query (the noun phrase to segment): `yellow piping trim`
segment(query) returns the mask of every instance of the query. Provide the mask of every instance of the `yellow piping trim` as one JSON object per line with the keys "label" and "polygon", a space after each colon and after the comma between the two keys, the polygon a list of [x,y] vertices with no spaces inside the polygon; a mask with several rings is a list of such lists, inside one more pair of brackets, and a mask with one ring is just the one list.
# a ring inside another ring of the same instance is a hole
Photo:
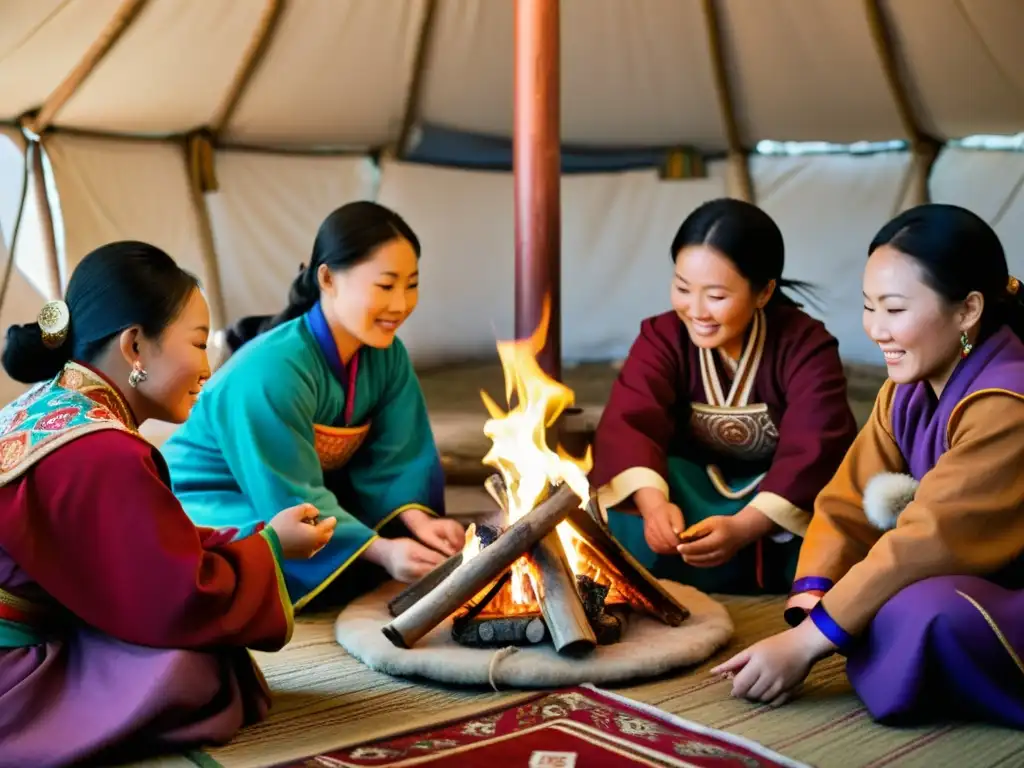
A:
{"label": "yellow piping trim", "polygon": [[300,610],[319,594],[328,586],[355,560],[363,554],[363,553],[379,536],[375,534],[333,573],[319,585],[307,594],[294,603],[294,609],[296,612]]}
{"label": "yellow piping trim", "polygon": [[365,433],[369,431],[371,424],[366,424],[354,427],[337,427],[328,425],[314,424],[314,430],[324,435],[341,437],[346,436],[357,436]]}
{"label": "yellow piping trim", "polygon": [[412,509],[418,509],[437,518],[438,514],[426,506],[415,503],[411,503],[400,507],[394,510],[378,523],[374,527],[375,534],[343,564],[324,581],[309,593],[295,602],[294,607],[295,611],[299,611],[326,588],[331,583],[356,559],[377,539],[381,537],[375,533],[403,512]]}
{"label": "yellow piping trim", "polygon": [[1024,663],[990,614],[973,598],[960,590],[955,590],[958,594],[972,604],[979,612],[990,627],[1019,670],[1024,674]]}
{"label": "yellow piping trim", "polygon": [[286,645],[290,641],[293,635],[294,627],[294,616],[295,608],[291,602],[287,588],[282,567],[273,546],[270,541],[266,541],[268,548],[270,548],[276,574],[276,578],[279,590],[279,596],[286,621],[287,629],[285,643]]}
{"label": "yellow piping trim", "polygon": [[1012,391],[999,388],[987,388],[972,393],[957,403],[951,412],[947,425],[946,434],[946,445],[948,449],[951,442],[952,432],[951,426],[956,418],[967,404],[981,396],[989,394],[1002,394],[1011,396],[1020,400],[1024,400],[1024,395]]}
{"label": "yellow piping trim", "polygon": [[411,503],[399,507],[394,510],[374,526],[374,531],[379,531],[396,517],[406,511],[414,509],[419,510],[434,517],[440,517],[435,511],[423,505],[416,503]]}

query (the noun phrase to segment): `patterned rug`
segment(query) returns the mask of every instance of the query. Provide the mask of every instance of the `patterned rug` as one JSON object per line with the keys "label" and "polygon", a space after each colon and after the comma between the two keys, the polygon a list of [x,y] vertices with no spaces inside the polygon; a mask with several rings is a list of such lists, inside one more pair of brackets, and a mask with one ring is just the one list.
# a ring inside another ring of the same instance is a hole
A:
{"label": "patterned rug", "polygon": [[690,768],[797,768],[803,765],[772,752],[754,742],[678,718],[655,708],[588,685],[538,694],[509,707],[495,708],[461,720],[450,721],[282,764],[275,768],[396,768],[408,766],[487,768],[497,765],[518,765],[533,768],[573,768],[577,766],[676,766]]}
{"label": "patterned rug", "polygon": [[[816,665],[794,702],[775,708],[729,697],[729,685],[709,675],[708,670],[737,650],[788,627],[782,619],[784,598],[721,597],[734,619],[737,634],[732,644],[696,670],[614,689],[616,693],[663,712],[753,741],[817,768],[964,768],[970,766],[1013,768],[1024,766],[1024,740],[1019,732],[976,724],[940,723],[893,729],[873,722],[851,691],[845,676],[843,659],[837,656]],[[536,698],[536,694],[446,686],[377,673],[343,651],[334,638],[335,611],[301,616],[291,643],[279,653],[254,653],[275,695],[270,718],[243,731],[227,745],[212,747],[197,755],[170,755],[133,764],[139,768],[193,768],[197,765],[230,768],[261,768],[293,764],[304,756],[329,754],[347,747],[393,738],[398,728],[406,731],[436,728],[438,723],[480,718],[482,712],[496,711]],[[311,765],[327,768],[324,761]]]}

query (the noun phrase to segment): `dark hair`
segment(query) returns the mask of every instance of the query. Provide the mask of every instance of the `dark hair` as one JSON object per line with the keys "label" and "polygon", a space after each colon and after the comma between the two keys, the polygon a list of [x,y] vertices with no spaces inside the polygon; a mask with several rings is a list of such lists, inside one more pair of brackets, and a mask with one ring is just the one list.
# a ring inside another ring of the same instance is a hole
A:
{"label": "dark hair", "polygon": [[33,383],[54,378],[71,359],[91,364],[107,347],[113,338],[128,328],[139,325],[146,336],[156,339],[178,315],[199,283],[196,277],[180,268],[170,256],[155,246],[142,242],[124,241],[107,244],[92,251],[78,264],[69,281],[65,298],[70,318],[67,337],[59,347],[51,349],[44,344],[39,324],[15,325],[8,328],[2,359],[3,367],[11,378],[24,383]]}
{"label": "dark hair", "polygon": [[782,278],[786,251],[783,236],[775,221],[762,209],[750,203],[731,198],[720,198],[706,202],[690,213],[680,226],[671,244],[670,257],[674,262],[681,249],[690,246],[707,245],[724,254],[748,281],[755,291],[760,291],[774,279],[777,286],[768,305],[780,305],[801,306],[782,290],[793,289],[813,301],[813,287],[806,282]]}
{"label": "dark hair", "polygon": [[419,258],[421,244],[412,229],[397,213],[375,202],[359,201],[344,205],[328,215],[318,228],[309,264],[300,266],[300,272],[291,285],[286,308],[276,316],[248,316],[237,321],[226,333],[226,340],[232,352],[260,334],[308,312],[319,301],[320,291],[317,272],[320,266],[325,265],[332,271],[342,271],[358,265],[369,259],[377,248],[400,237],[409,242]]}
{"label": "dark hair", "polygon": [[977,215],[964,208],[947,204],[924,204],[905,211],[884,225],[872,241],[868,250],[869,257],[880,247],[888,245],[914,259],[922,268],[925,283],[948,302],[964,301],[970,292],[978,291],[985,301],[980,334],[983,339],[1003,325],[1008,325],[1018,337],[1024,339],[1024,297],[1018,283],[1017,296],[1010,293],[1010,276],[1003,246],[993,228]]}

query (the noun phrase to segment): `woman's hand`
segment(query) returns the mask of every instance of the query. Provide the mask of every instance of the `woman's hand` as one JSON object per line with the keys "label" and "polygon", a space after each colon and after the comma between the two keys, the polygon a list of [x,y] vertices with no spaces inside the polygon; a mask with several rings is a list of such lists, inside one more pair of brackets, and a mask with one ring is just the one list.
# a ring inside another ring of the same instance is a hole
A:
{"label": "woman's hand", "polygon": [[780,705],[789,699],[795,689],[806,677],[814,663],[834,652],[836,648],[817,628],[808,618],[797,627],[763,640],[712,669],[710,673],[733,679],[732,696],[756,701],[767,702],[774,706]]}
{"label": "woman's hand", "polygon": [[767,535],[775,529],[775,524],[755,507],[748,505],[733,516],[713,516],[697,523],[683,533],[677,549],[684,561],[690,565],[703,568],[720,566],[732,559],[739,550]]}
{"label": "woman's hand", "polygon": [[383,567],[393,579],[405,583],[413,583],[421,578],[445,560],[444,556],[412,539],[405,537],[396,539],[376,538],[364,553],[367,559]]}
{"label": "woman's hand", "polygon": [[732,559],[736,552],[747,544],[746,532],[738,525],[734,517],[728,516],[713,516],[697,523],[682,534],[681,543],[677,544],[677,550],[687,564],[695,567],[704,568],[720,566]]}
{"label": "woman's hand", "polygon": [[312,504],[301,504],[281,511],[270,520],[269,525],[276,532],[285,559],[307,559],[313,556],[329,542],[337,523],[336,518],[332,517],[316,522],[319,512]]}
{"label": "woman's hand", "polygon": [[641,514],[644,524],[644,537],[651,550],[658,554],[669,555],[674,553],[679,541],[679,535],[683,529],[683,514],[679,507],[666,499],[654,505],[640,508]]}
{"label": "woman's hand", "polygon": [[454,520],[447,518],[438,518],[418,509],[409,509],[399,515],[400,519],[417,540],[423,544],[447,556],[451,556],[461,551],[465,545],[465,531],[461,524]]}

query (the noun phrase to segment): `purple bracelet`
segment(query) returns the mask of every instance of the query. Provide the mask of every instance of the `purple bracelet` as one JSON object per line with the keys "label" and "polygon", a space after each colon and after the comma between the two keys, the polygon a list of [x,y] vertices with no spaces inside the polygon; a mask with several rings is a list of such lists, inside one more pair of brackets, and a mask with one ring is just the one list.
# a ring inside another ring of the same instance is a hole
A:
{"label": "purple bracelet", "polygon": [[840,653],[845,655],[857,639],[845,630],[832,618],[820,601],[807,615],[823,635],[837,647]]}
{"label": "purple bracelet", "polygon": [[834,586],[834,582],[830,579],[819,577],[803,577],[794,582],[791,589],[790,595],[812,591],[818,591],[825,593]]}

